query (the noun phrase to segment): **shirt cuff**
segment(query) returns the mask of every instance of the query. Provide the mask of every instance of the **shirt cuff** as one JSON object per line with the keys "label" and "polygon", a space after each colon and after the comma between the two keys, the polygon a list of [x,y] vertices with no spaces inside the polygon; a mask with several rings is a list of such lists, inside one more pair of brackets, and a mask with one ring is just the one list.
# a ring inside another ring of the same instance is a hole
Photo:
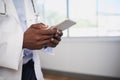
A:
{"label": "shirt cuff", "polygon": [[45,46],[42,50],[43,50],[43,52],[47,54],[54,55],[53,50],[53,49],[54,48]]}

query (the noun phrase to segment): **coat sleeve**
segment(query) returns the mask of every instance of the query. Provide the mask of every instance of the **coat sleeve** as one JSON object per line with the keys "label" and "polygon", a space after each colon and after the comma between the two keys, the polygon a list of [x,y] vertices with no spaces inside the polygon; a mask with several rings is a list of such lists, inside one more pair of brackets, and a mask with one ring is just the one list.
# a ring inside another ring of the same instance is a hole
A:
{"label": "coat sleeve", "polygon": [[23,37],[23,32],[21,27],[17,22],[15,19],[16,18],[11,17],[7,15],[1,15],[0,13],[0,67],[10,68],[11,69],[18,70],[19,64],[22,59],[22,54],[23,56],[22,51],[23,53],[22,49]]}

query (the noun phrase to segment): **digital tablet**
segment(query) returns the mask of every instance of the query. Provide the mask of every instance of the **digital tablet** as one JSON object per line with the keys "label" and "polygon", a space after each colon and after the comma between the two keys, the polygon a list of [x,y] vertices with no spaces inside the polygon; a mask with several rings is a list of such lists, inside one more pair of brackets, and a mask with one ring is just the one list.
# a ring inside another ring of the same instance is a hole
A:
{"label": "digital tablet", "polygon": [[76,22],[72,20],[68,19],[65,20],[58,24],[51,27],[49,28],[56,28],[62,30],[62,31],[67,29],[72,26],[76,24]]}

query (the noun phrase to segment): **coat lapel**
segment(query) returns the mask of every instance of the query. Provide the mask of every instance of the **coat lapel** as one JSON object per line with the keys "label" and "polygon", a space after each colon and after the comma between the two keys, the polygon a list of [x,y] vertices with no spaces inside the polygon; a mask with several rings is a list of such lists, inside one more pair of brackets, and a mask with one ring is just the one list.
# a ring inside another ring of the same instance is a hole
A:
{"label": "coat lapel", "polygon": [[13,0],[4,0],[6,4],[7,2],[8,4],[7,3],[6,8],[7,14],[8,14],[16,19],[16,20],[20,25],[20,21],[18,16],[17,13],[16,9],[14,5]]}
{"label": "coat lapel", "polygon": [[26,17],[27,21],[27,25],[30,26],[30,25],[35,23],[35,14],[33,10],[33,7],[31,3],[31,0],[24,0],[25,5]]}

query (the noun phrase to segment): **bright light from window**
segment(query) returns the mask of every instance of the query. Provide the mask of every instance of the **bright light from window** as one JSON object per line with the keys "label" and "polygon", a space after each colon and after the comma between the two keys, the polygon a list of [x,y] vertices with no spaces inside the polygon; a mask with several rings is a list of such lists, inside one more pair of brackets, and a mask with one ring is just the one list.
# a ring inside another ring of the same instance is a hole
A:
{"label": "bright light from window", "polygon": [[[39,13],[43,15],[40,15],[44,21],[45,19],[45,23],[51,26],[56,24],[62,21],[68,17],[69,18],[77,22],[77,24],[71,27],[69,30],[65,31],[64,32],[64,36],[73,37],[81,37],[100,36],[107,36],[105,37],[114,36],[120,36],[120,4],[119,6],[120,0],[42,0],[42,4],[41,4],[38,1],[39,11]],[[37,0],[39,1],[41,0]],[[43,5],[41,6],[39,5]]]}

